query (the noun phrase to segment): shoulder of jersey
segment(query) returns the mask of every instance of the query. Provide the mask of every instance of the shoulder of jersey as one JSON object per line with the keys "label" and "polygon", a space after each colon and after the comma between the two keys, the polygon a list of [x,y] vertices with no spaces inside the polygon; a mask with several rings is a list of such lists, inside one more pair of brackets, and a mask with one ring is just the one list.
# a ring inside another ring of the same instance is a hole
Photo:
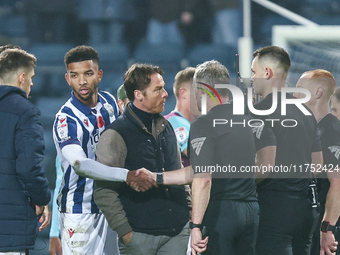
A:
{"label": "shoulder of jersey", "polygon": [[335,132],[340,134],[340,121],[334,115],[330,114],[328,115],[327,115],[324,123],[323,126],[326,130],[331,130]]}
{"label": "shoulder of jersey", "polygon": [[101,90],[102,91],[98,91],[98,93],[106,99],[108,100],[112,100],[112,101],[116,102],[116,99],[110,92]]}

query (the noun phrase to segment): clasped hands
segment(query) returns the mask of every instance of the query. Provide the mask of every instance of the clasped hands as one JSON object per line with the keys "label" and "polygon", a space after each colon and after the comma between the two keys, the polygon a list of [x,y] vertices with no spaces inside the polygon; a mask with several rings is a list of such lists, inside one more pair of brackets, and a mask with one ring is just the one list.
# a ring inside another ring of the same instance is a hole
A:
{"label": "clasped hands", "polygon": [[132,188],[139,192],[141,191],[144,192],[151,188],[152,187],[158,187],[158,186],[156,182],[156,173],[151,172],[148,170],[144,168],[140,168],[140,169],[133,171],[129,171],[127,177],[126,183]]}

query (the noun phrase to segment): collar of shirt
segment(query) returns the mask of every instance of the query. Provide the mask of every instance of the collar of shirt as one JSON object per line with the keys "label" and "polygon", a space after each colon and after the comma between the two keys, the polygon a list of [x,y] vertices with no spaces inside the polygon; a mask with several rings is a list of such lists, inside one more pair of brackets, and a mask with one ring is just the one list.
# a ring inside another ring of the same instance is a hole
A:
{"label": "collar of shirt", "polygon": [[158,115],[160,114],[153,114],[146,112],[142,110],[141,110],[135,106],[134,106],[132,102],[130,102],[130,105],[132,110],[142,122],[145,125],[149,131],[150,132],[151,132],[152,122],[152,120],[160,116]]}
{"label": "collar of shirt", "polygon": [[[73,90],[71,93],[71,102],[76,108],[87,116],[92,113],[92,109],[94,109],[98,112],[99,112],[101,107],[102,107],[102,102],[101,96],[100,98],[98,94],[98,102],[96,106],[92,108],[89,107],[84,104],[78,100],[75,96]],[[96,115],[95,113],[94,115]]]}

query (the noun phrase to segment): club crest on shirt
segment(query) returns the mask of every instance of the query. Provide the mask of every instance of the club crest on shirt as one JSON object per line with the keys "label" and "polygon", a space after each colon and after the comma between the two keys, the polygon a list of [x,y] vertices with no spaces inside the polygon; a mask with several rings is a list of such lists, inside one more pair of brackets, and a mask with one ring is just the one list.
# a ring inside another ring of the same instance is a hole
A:
{"label": "club crest on shirt", "polygon": [[112,105],[108,103],[104,103],[103,107],[104,105],[104,107],[108,112],[111,118],[112,117],[114,116],[114,110]]}
{"label": "club crest on shirt", "polygon": [[200,152],[205,140],[206,140],[206,137],[199,137],[201,138],[196,138],[192,140],[191,139],[191,144],[197,156],[199,156]]}
{"label": "club crest on shirt", "polygon": [[340,146],[331,146],[327,148],[330,149],[330,150],[334,155],[336,158],[337,159],[339,159],[340,153]]}

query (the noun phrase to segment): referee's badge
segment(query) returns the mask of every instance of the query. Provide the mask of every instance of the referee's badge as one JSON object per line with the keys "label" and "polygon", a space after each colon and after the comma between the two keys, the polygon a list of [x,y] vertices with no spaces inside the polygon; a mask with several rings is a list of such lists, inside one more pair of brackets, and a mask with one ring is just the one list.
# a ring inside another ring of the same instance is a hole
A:
{"label": "referee's badge", "polygon": [[199,137],[201,138],[196,138],[191,141],[191,144],[197,156],[199,156],[200,152],[205,140],[206,140],[206,137]]}
{"label": "referee's badge", "polygon": [[104,103],[103,107],[104,105],[104,107],[108,112],[111,118],[112,117],[114,116],[114,110],[111,104],[107,103]]}
{"label": "referee's badge", "polygon": [[333,146],[329,146],[328,148],[334,155],[336,159],[339,159],[340,153],[340,146],[335,146],[335,145]]}
{"label": "referee's badge", "polygon": [[260,139],[261,137],[261,135],[263,131],[264,126],[263,123],[259,122],[255,122],[254,124],[253,122],[252,131],[255,135],[257,139]]}

